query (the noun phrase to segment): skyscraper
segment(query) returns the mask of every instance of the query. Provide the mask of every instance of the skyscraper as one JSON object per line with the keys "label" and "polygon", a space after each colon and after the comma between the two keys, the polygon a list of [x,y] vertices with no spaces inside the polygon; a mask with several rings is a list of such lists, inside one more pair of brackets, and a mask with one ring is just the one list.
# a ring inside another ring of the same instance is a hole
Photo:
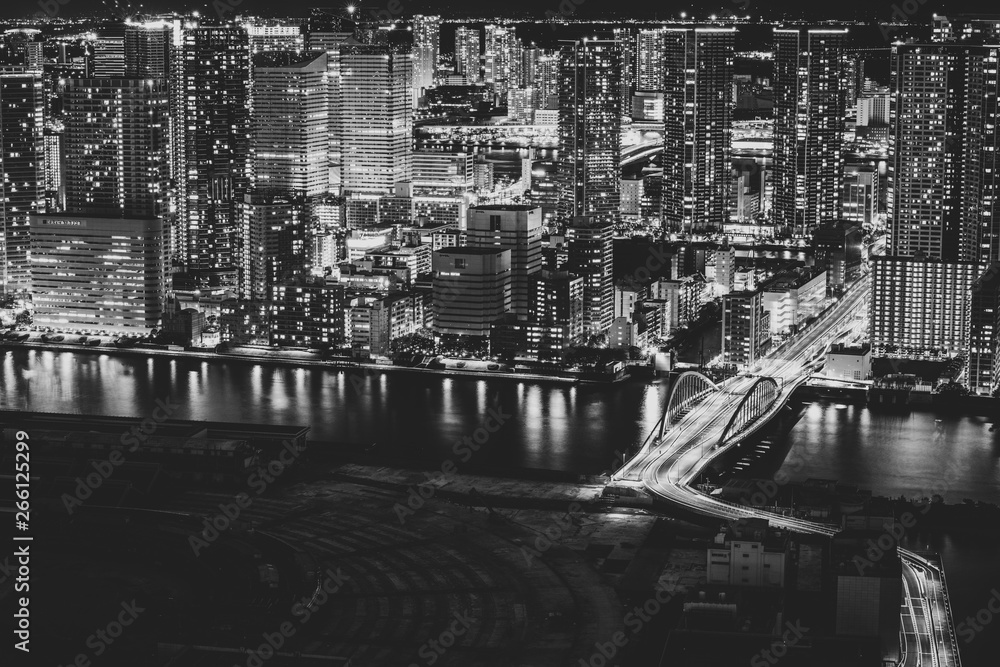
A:
{"label": "skyscraper", "polygon": [[658,31],[663,42],[662,88],[664,92],[664,141],[662,195],[662,219],[664,228],[673,231],[721,230],[727,220],[731,158],[731,128],[733,57],[736,28],[681,28]]}
{"label": "skyscraper", "polygon": [[822,224],[839,218],[843,163],[842,148],[845,110],[844,103],[843,48],[847,29],[793,29],[774,29],[774,214],[776,223],[804,235]]}
{"label": "skyscraper", "polygon": [[619,186],[622,102],[621,95],[621,58],[619,44],[613,40],[584,40],[564,43],[560,55],[559,113],[560,159],[560,215],[565,222],[579,215],[595,215],[605,220],[613,221],[619,209]]}
{"label": "skyscraper", "polygon": [[481,80],[481,66],[480,62],[481,44],[481,35],[479,29],[461,26],[456,29],[455,38],[455,61],[457,73],[465,75],[471,84]]}
{"label": "skyscraper", "polygon": [[426,90],[434,85],[434,77],[439,53],[441,16],[417,15],[413,16],[413,99],[418,100]]}
{"label": "skyscraper", "polygon": [[179,57],[179,85],[175,86],[180,130],[175,133],[176,152],[180,162],[178,207],[179,221],[174,248],[186,248],[186,256],[181,259],[189,271],[222,273],[234,277],[238,261],[239,206],[250,185],[250,57],[247,33],[243,28],[231,26],[185,27],[182,34]]}
{"label": "skyscraper", "polygon": [[124,46],[125,68],[125,76],[131,78],[151,78],[168,79],[170,74],[170,52],[174,31],[174,25],[166,21],[150,21],[142,23],[127,22],[125,28]]}
{"label": "skyscraper", "polygon": [[89,72],[90,76],[95,78],[112,77],[123,77],[125,73],[125,31],[122,27],[111,29],[96,37],[92,43],[91,66]]}
{"label": "skyscraper", "polygon": [[326,52],[297,53],[285,51],[262,52],[254,57],[253,111],[251,139],[256,190],[309,196],[325,193],[329,186],[329,169],[326,149],[329,123],[329,91]]}
{"label": "skyscraper", "polygon": [[334,109],[344,130],[340,137],[343,166],[343,189],[345,193],[391,194],[397,183],[412,180],[412,138],[413,112],[411,103],[413,63],[411,54],[390,46],[368,45],[345,45],[339,49],[340,69],[339,97]]}
{"label": "skyscraper", "polygon": [[168,148],[169,128],[167,83],[161,79],[85,79],[68,81],[65,88],[64,105],[65,130],[63,135],[64,149],[66,210],[76,214],[125,218],[152,218],[161,216],[168,210]]}
{"label": "skyscraper", "polygon": [[495,99],[506,100],[508,90],[512,87],[517,87],[520,81],[521,59],[521,45],[515,34],[514,29],[493,24],[485,26],[484,82],[493,86]]}
{"label": "skyscraper", "polygon": [[640,30],[637,36],[637,64],[636,71],[637,91],[659,91],[663,89],[663,82],[665,55],[664,49],[666,45],[663,27],[645,30]]}
{"label": "skyscraper", "polygon": [[3,232],[0,243],[0,289],[6,293],[27,288],[29,284],[27,260],[28,228],[28,214],[42,211],[45,197],[43,119],[43,94],[41,77],[33,73],[12,71],[0,73],[0,176],[0,221]]}
{"label": "skyscraper", "polygon": [[888,255],[913,256],[919,252],[948,261],[960,260],[987,263],[1000,259],[1000,212],[997,208],[997,170],[1000,164],[996,149],[998,113],[998,47],[954,43],[921,45],[911,44],[893,46],[893,96],[889,182],[890,191]]}
{"label": "skyscraper", "polygon": [[613,318],[613,226],[611,222],[594,216],[581,216],[574,219],[566,228],[566,235],[568,246],[568,259],[566,267],[570,272],[583,278],[583,325],[586,330],[593,332],[605,332],[610,328]]}

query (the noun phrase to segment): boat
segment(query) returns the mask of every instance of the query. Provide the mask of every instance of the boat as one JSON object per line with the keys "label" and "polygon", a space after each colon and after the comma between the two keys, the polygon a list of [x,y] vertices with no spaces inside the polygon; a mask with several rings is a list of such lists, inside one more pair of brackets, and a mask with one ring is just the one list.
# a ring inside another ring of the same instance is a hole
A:
{"label": "boat", "polygon": [[87,340],[86,345],[94,347],[101,345],[102,341],[98,338],[95,338]]}
{"label": "boat", "polygon": [[51,336],[50,341],[58,343],[58,342],[62,342],[65,340],[65,336],[61,335],[54,335],[56,336]]}

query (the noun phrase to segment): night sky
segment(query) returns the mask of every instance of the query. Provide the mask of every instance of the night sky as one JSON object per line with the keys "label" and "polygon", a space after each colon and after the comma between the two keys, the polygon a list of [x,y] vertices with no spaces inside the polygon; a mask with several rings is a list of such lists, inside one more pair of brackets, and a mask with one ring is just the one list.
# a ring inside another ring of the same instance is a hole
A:
{"label": "night sky", "polygon": [[[895,6],[911,8],[912,20],[927,23],[933,13],[998,12],[995,0],[850,0],[839,0],[835,2],[789,3],[763,2],[759,0],[716,0],[665,2],[610,2],[606,0],[507,0],[498,3],[443,0],[369,0],[360,3],[364,14],[381,13],[383,17],[391,7],[403,18],[420,13],[438,13],[446,17],[481,17],[544,18],[547,12],[559,12],[571,8],[573,18],[609,18],[622,17],[660,19],[677,17],[682,10],[695,17],[731,13],[769,18],[848,19],[891,20]],[[69,17],[102,15],[108,16],[133,14],[143,12],[198,10],[207,15],[216,14],[212,2],[149,0],[145,3],[109,0],[17,0],[0,3],[0,18],[17,18],[40,14],[43,5],[61,2],[57,16]],[[260,15],[305,16],[313,6],[343,7],[349,4],[344,0],[216,0],[234,6],[236,11]]]}

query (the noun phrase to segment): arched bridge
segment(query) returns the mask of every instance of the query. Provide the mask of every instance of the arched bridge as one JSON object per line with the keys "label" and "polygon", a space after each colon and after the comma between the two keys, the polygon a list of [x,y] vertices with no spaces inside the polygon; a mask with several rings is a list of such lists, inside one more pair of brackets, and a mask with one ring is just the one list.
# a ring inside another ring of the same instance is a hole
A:
{"label": "arched bridge", "polygon": [[777,382],[774,378],[762,376],[758,378],[745,394],[723,431],[718,442],[718,447],[722,447],[732,438],[739,435],[748,428],[752,426],[771,409],[780,396],[780,390]]}
{"label": "arched bridge", "polygon": [[658,435],[657,439],[662,440],[665,431],[689,409],[713,392],[718,391],[719,387],[710,379],[697,371],[687,371],[676,377],[668,393],[663,414],[659,423]]}

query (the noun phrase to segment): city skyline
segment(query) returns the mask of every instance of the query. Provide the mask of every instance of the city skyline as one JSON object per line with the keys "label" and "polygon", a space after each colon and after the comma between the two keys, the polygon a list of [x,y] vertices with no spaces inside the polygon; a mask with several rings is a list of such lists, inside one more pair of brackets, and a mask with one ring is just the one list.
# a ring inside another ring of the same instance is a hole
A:
{"label": "city skyline", "polygon": [[671,7],[669,20],[642,20],[640,11],[580,1],[523,8],[544,18],[466,17],[446,4],[280,8],[286,17],[253,16],[253,0],[220,0],[195,12],[103,4],[106,18],[72,18],[86,0],[41,0],[36,17],[4,20],[0,43],[0,453],[15,489],[0,505],[31,553],[0,548],[0,582],[21,553],[22,598],[0,585],[26,662],[146,665],[373,665],[664,667],[777,664],[840,667],[986,666],[1000,649],[997,557],[1000,475],[1000,17],[919,5],[812,7],[798,16],[735,2],[724,8]]}

